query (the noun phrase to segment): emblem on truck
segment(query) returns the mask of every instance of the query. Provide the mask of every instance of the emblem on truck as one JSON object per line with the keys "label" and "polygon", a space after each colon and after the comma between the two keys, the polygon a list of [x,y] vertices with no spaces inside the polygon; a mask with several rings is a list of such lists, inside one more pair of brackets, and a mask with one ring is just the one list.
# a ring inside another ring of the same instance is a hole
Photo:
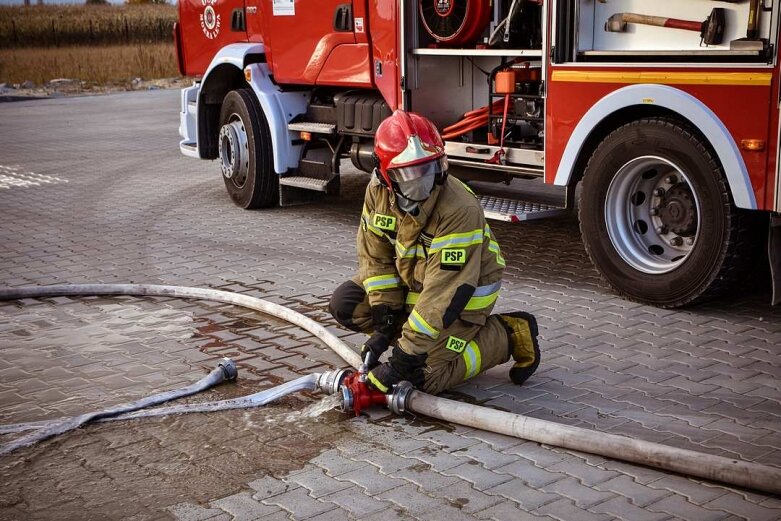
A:
{"label": "emblem on truck", "polygon": [[217,0],[201,0],[201,2],[204,6],[204,11],[200,15],[200,24],[203,32],[208,39],[215,39],[219,33],[221,25],[221,16],[215,12],[214,6],[217,2]]}

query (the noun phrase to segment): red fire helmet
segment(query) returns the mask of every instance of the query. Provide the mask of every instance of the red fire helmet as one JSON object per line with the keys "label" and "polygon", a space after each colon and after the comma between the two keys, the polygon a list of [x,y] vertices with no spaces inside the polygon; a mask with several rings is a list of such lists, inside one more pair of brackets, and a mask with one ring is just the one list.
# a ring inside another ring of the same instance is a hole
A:
{"label": "red fire helmet", "polygon": [[411,168],[434,162],[440,172],[446,170],[445,148],[444,143],[435,125],[428,119],[415,113],[396,110],[392,115],[384,120],[379,126],[375,136],[374,147],[378,162],[378,169],[382,179],[389,188],[393,188],[395,182],[401,181],[400,174],[405,182],[417,172],[421,175],[432,170],[428,168]]}

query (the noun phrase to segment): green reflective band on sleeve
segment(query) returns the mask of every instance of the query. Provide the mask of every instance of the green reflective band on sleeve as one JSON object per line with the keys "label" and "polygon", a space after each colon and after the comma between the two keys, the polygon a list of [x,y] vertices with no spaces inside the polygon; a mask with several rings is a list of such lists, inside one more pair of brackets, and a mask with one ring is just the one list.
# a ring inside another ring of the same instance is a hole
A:
{"label": "green reflective band on sleeve", "polygon": [[465,265],[467,258],[466,249],[443,249],[441,252],[441,256],[440,263],[448,265]]}
{"label": "green reflective band on sleeve", "polygon": [[482,243],[484,238],[484,229],[477,229],[469,232],[451,234],[433,239],[430,251],[435,252],[447,248],[466,248],[470,246]]}
{"label": "green reflective band on sleeve", "polygon": [[459,353],[463,352],[467,345],[467,341],[453,336],[450,336],[445,344],[445,348],[449,350],[454,352]]}
{"label": "green reflective band on sleeve", "polygon": [[373,373],[369,372],[367,376],[367,378],[376,388],[382,392],[387,394],[389,390],[389,388],[383,384],[375,377]]}
{"label": "green reflective band on sleeve", "polygon": [[489,251],[495,254],[496,261],[499,266],[505,267],[506,265],[505,261],[501,253],[500,247],[497,241],[493,240],[490,228],[488,224],[486,224],[484,229],[485,237],[489,239]]}
{"label": "green reflective band on sleeve", "polygon": [[397,288],[401,286],[401,281],[399,277],[394,274],[384,275],[371,277],[364,280],[363,284],[366,292]]}
{"label": "green reflective band on sleeve", "polygon": [[501,280],[491,284],[477,287],[464,309],[468,311],[473,311],[487,308],[497,300],[501,286]]}
{"label": "green reflective band on sleeve", "polygon": [[414,244],[408,248],[404,247],[399,241],[395,241],[394,244],[396,252],[399,258],[425,258],[425,254],[423,253],[422,248],[418,248],[418,244]]}
{"label": "green reflective band on sleeve", "polygon": [[464,380],[467,380],[479,374],[481,367],[481,356],[479,348],[476,342],[470,341],[467,345],[462,355],[466,366]]}
{"label": "green reflective band on sleeve", "polygon": [[429,325],[417,311],[413,310],[408,320],[410,327],[415,331],[428,336],[433,339],[439,338],[440,331]]}
{"label": "green reflective band on sleeve", "polygon": [[416,304],[420,296],[420,293],[416,292],[409,291],[406,296],[405,304],[413,306]]}
{"label": "green reflective band on sleeve", "polygon": [[491,240],[489,243],[489,251],[495,254],[496,258],[496,263],[505,268],[506,264],[505,261],[501,253],[499,245],[496,241]]}
{"label": "green reflective band on sleeve", "polygon": [[396,231],[397,223],[396,217],[377,213],[378,214],[374,214],[372,224],[377,228],[387,231]]}

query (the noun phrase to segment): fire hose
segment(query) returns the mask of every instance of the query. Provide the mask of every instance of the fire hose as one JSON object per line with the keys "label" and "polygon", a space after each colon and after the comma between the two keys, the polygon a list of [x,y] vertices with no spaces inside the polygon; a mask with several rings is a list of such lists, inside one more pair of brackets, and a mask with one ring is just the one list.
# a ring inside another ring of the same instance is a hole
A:
{"label": "fire hose", "polygon": [[[414,389],[409,384],[397,386],[391,394],[385,395],[371,390],[355,376],[342,371],[318,374],[316,385],[323,390],[334,392],[338,389],[352,400],[351,407],[357,414],[365,404],[385,403],[394,412],[410,411],[445,421],[566,449],[575,450],[728,484],[775,494],[781,494],[781,468],[666,446],[661,444],[556,423],[429,395]],[[84,284],[4,288],[0,289],[0,300],[62,296],[115,295],[156,296],[211,300],[240,306],[283,319],[306,330],[321,340],[349,364],[357,369],[362,363],[359,355],[346,344],[315,321],[297,312],[274,303],[246,295],[217,290],[174,286],[127,284]],[[369,397],[359,394],[372,391]],[[310,374],[308,383],[316,379]]]}
{"label": "fire hose", "polygon": [[[89,422],[93,422],[105,418],[109,418],[198,393],[225,381],[235,379],[237,375],[236,367],[233,361],[227,358],[222,360],[214,370],[194,384],[175,390],[161,393],[126,404],[119,405],[105,410],[83,414],[75,417],[52,421],[44,424],[33,433],[22,437],[0,447],[0,456],[8,454],[19,448],[31,445],[44,440],[75,429]],[[18,432],[28,429],[15,430]]]}

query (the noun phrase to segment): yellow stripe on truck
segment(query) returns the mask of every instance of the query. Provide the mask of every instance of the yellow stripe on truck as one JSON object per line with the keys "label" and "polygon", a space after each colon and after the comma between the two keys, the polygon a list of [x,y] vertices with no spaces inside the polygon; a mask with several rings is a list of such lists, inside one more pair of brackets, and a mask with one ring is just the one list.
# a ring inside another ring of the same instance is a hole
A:
{"label": "yellow stripe on truck", "polygon": [[717,73],[711,72],[643,72],[621,71],[576,71],[570,70],[560,71],[552,71],[552,81],[563,82],[590,83],[653,84],[680,84],[715,85],[771,86],[772,73],[740,72]]}

